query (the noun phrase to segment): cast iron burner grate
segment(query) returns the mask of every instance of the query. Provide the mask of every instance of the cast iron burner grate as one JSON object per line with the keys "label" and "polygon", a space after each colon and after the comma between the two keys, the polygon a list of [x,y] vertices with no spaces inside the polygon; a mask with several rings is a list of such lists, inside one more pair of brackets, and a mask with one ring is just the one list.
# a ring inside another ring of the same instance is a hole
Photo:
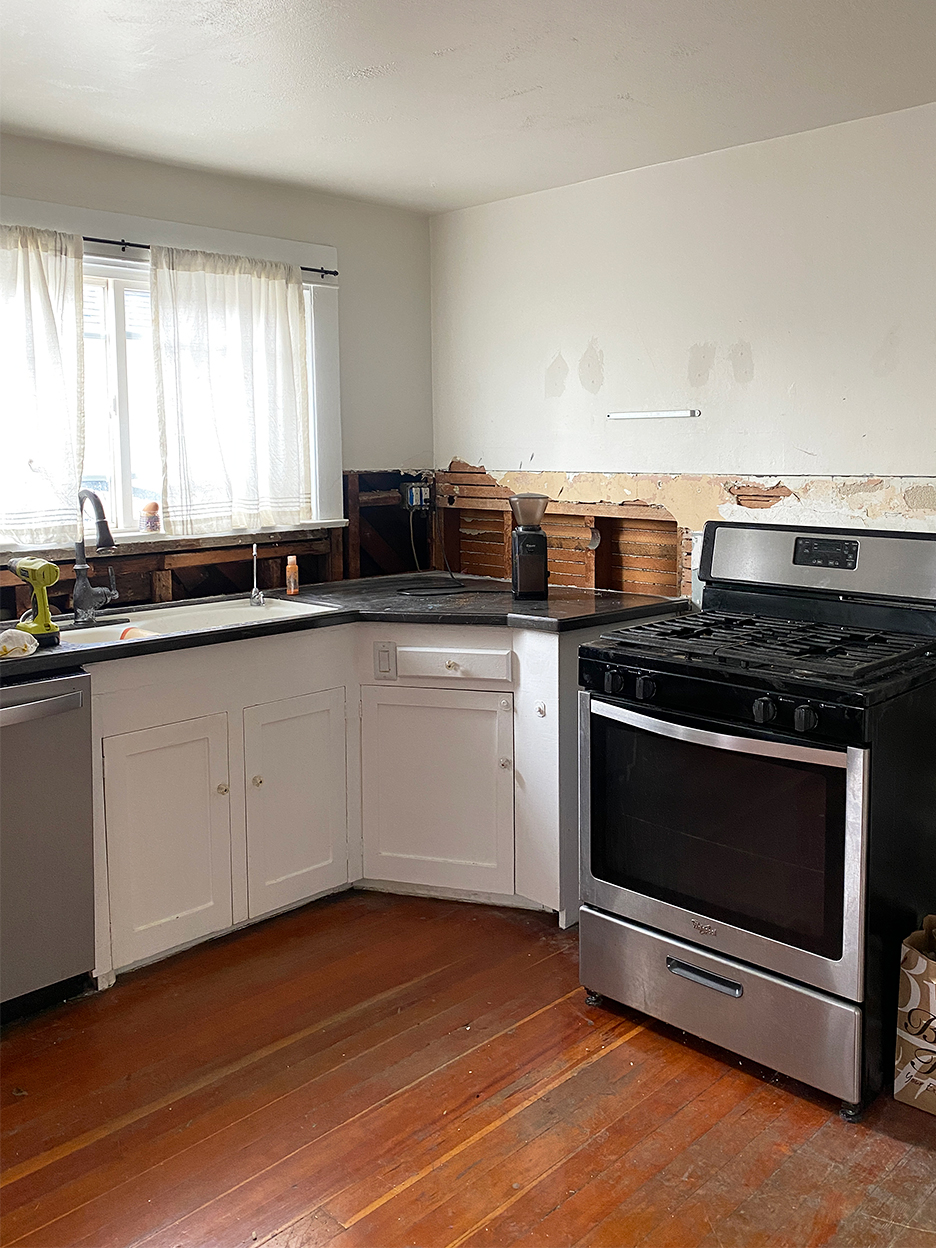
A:
{"label": "cast iron burner grate", "polygon": [[897,668],[932,649],[934,640],[853,627],[725,614],[700,613],[635,626],[603,635],[635,652],[651,651],[671,657],[699,658],[740,667],[765,667],[859,680]]}

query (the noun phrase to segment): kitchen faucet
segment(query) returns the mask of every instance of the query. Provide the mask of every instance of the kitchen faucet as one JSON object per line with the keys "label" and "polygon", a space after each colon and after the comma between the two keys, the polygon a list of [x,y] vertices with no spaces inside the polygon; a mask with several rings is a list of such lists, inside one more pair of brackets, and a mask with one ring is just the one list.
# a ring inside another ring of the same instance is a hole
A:
{"label": "kitchen faucet", "polygon": [[264,607],[264,595],[259,589],[257,583],[257,544],[254,543],[252,549],[253,571],[253,586],[250,597],[250,605],[256,607]]}
{"label": "kitchen faucet", "polygon": [[84,503],[89,502],[94,513],[97,531],[95,545],[98,553],[105,554],[115,553],[116,545],[108,525],[100,498],[92,490],[82,489],[78,493],[79,507],[79,536],[75,543],[75,585],[73,593],[74,626],[93,625],[96,621],[97,610],[118,597],[113,566],[109,568],[110,587],[92,587],[89,581],[84,538]]}

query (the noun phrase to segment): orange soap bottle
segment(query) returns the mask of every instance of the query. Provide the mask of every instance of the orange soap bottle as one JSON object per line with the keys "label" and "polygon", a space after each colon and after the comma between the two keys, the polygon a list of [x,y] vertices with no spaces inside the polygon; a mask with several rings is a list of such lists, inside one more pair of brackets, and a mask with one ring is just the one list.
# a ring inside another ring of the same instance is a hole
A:
{"label": "orange soap bottle", "polygon": [[299,575],[296,555],[291,555],[287,557],[286,573],[286,589],[287,595],[297,595],[299,592]]}

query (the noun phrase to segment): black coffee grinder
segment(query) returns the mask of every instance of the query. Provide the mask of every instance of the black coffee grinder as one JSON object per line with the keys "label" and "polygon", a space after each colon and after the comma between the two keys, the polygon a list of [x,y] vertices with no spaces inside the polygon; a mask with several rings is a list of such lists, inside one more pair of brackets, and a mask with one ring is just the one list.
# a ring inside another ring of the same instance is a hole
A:
{"label": "black coffee grinder", "polygon": [[509,502],[517,525],[512,534],[511,552],[512,590],[515,599],[546,599],[548,595],[548,571],[547,538],[540,524],[549,501],[549,496],[524,492],[510,497]]}

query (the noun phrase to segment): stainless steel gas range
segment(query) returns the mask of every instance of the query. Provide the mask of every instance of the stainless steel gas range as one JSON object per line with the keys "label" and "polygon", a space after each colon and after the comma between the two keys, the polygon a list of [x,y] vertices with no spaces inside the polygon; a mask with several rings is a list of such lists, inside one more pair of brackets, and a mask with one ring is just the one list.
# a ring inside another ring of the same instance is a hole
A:
{"label": "stainless steel gas range", "polygon": [[936,535],[717,523],[706,525],[700,574],[705,585],[701,611],[612,632],[580,649],[581,979],[595,1002],[605,995],[824,1090],[841,1100],[843,1116],[854,1119],[892,1074],[900,942],[936,904]]}

